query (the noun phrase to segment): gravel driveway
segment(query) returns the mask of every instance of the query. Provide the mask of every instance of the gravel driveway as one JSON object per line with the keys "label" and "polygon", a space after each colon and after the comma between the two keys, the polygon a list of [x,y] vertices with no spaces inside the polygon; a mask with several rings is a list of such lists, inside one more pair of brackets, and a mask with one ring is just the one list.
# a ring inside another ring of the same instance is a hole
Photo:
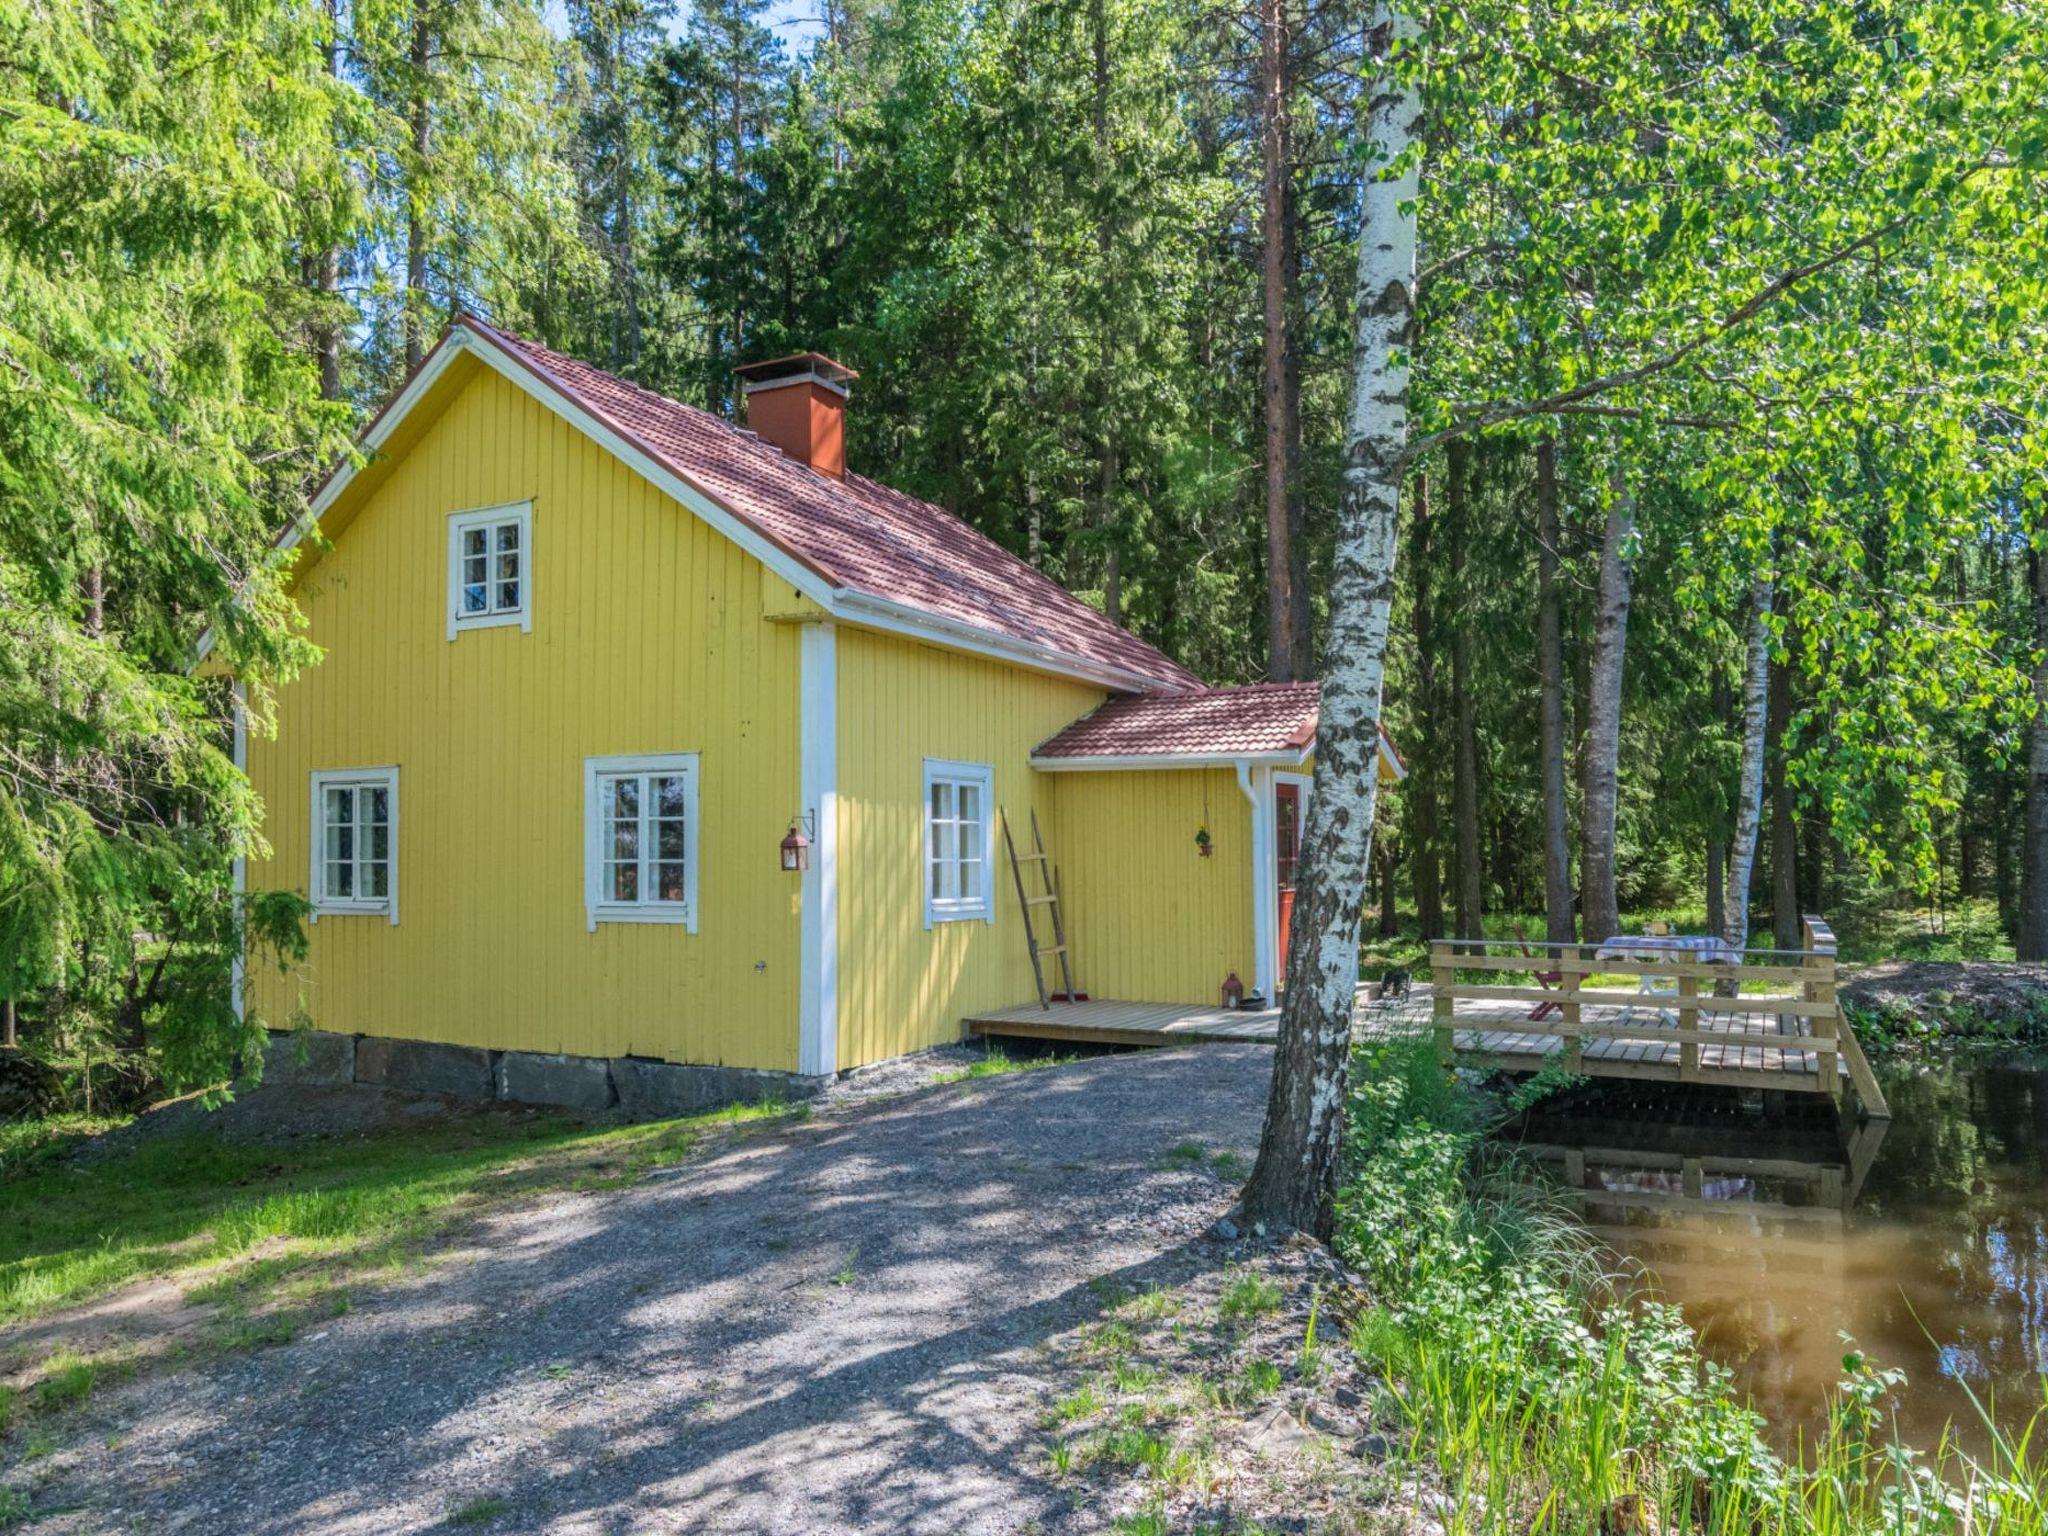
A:
{"label": "gravel driveway", "polygon": [[1224,1259],[1205,1233],[1234,1192],[1211,1172],[1164,1155],[1189,1140],[1250,1154],[1272,1063],[1268,1048],[1213,1045],[1117,1056],[917,1092],[768,1129],[618,1193],[560,1196],[495,1215],[457,1257],[360,1296],[355,1310],[283,1347],[244,1353],[102,1393],[36,1499],[41,1531],[390,1532],[449,1529],[580,1532],[1049,1532],[1093,1529],[1092,1517],[1047,1479],[1039,1416],[1058,1383],[1048,1344],[1100,1312],[1105,1287],[1177,1282]]}

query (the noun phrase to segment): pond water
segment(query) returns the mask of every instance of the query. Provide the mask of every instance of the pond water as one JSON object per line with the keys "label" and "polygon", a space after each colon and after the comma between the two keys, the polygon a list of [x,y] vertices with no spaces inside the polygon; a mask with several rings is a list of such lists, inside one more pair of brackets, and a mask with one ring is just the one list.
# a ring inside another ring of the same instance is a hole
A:
{"label": "pond water", "polygon": [[1914,1063],[1879,1072],[1895,1118],[1845,1129],[1827,1104],[1812,1097],[1602,1082],[1540,1103],[1505,1133],[1559,1170],[1592,1228],[1649,1269],[1659,1289],[1681,1304],[1711,1354],[1729,1367],[1783,1440],[1814,1431],[1840,1370],[1844,1333],[1881,1362],[1909,1373],[1894,1405],[1903,1438],[1929,1448],[1948,1424],[1973,1451],[1985,1441],[1972,1392],[2008,1427],[2021,1427],[2042,1404],[2048,1334],[2048,1054],[1992,1060]]}

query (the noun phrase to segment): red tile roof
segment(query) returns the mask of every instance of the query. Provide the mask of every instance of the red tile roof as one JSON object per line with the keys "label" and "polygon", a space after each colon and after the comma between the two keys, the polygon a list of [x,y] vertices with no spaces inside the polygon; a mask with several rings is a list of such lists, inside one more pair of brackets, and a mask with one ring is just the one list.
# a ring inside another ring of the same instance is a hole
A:
{"label": "red tile roof", "polygon": [[1098,757],[1300,755],[1313,744],[1319,716],[1319,684],[1309,682],[1214,688],[1114,698],[1040,745],[1033,755],[1039,758],[1087,758]]}
{"label": "red tile roof", "polygon": [[694,485],[791,558],[835,587],[898,604],[948,623],[966,626],[1130,676],[1131,686],[1178,690],[1200,687],[1200,679],[1107,618],[992,540],[935,506],[852,473],[842,483],[816,473],[712,413],[668,399],[602,370],[464,316],[456,322],[513,359],[676,475]]}

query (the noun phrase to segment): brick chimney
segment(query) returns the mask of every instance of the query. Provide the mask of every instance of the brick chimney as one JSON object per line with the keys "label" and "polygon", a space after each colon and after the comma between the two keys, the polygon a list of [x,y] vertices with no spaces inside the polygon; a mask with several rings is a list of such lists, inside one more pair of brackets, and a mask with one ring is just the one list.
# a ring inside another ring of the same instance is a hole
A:
{"label": "brick chimney", "polygon": [[845,474],[844,420],[848,384],[859,374],[818,353],[807,352],[735,368],[735,373],[744,383],[746,427],[789,457],[822,474],[841,480]]}

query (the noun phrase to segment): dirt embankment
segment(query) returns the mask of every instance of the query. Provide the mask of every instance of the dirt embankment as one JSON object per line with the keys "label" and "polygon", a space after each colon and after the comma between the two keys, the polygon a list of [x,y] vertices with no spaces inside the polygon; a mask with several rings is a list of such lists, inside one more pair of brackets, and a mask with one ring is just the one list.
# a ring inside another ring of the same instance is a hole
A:
{"label": "dirt embankment", "polygon": [[1860,1014],[1907,1034],[2048,1040],[2048,965],[1898,960],[1845,969],[1841,1000]]}

